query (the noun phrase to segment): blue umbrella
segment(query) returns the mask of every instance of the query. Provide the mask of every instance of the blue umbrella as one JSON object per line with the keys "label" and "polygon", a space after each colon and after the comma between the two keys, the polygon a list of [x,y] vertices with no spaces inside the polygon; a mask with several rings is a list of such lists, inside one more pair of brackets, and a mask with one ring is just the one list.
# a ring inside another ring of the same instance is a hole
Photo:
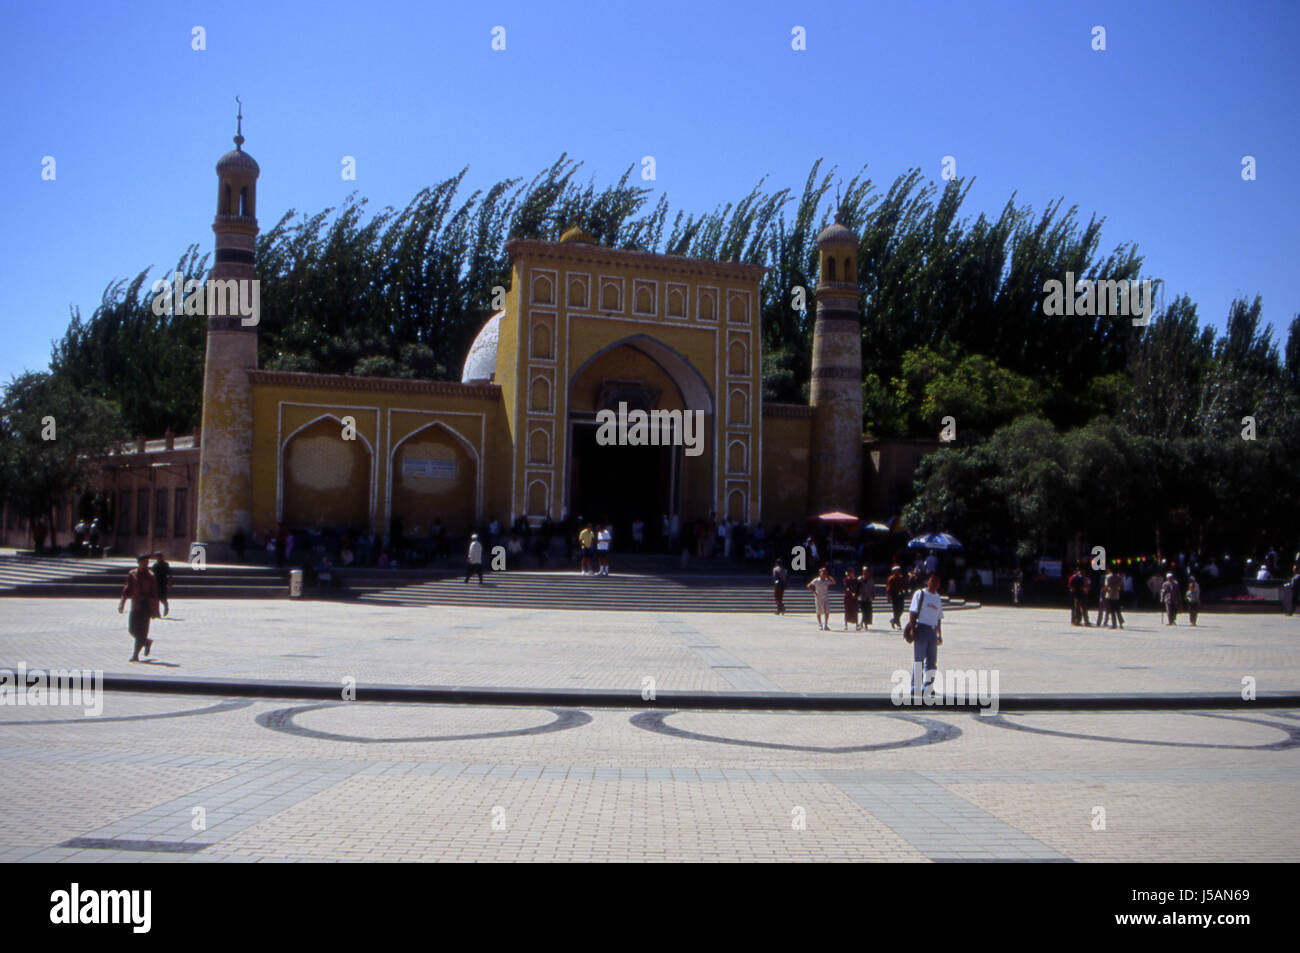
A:
{"label": "blue umbrella", "polygon": [[925,549],[943,551],[960,550],[964,547],[956,538],[946,533],[932,533],[919,536],[909,541],[908,549]]}

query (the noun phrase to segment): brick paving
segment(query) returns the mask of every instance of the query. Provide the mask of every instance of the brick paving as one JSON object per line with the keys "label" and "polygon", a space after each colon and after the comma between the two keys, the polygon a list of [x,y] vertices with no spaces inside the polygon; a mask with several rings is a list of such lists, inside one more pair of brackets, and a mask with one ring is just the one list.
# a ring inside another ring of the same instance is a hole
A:
{"label": "brick paving", "polygon": [[[1300,711],[1042,713],[988,717],[916,708],[885,714],[591,710],[569,713],[535,709],[201,698],[109,693],[99,718],[76,708],[0,705],[0,860],[175,863],[384,860],[1118,861],[1296,861],[1300,850]],[[173,603],[174,619],[155,623],[157,664],[131,666],[124,619],[110,603],[8,598],[0,622],[0,668],[91,668],[110,673],[385,683],[620,689],[639,692],[648,676],[659,690],[889,692],[891,672],[908,664],[906,645],[887,629],[867,635],[819,632],[810,617],[376,606],[234,600]],[[1300,618],[1208,615],[1200,627],[1164,628],[1148,613],[1123,632],[1070,629],[1066,612],[985,608],[952,616],[939,667],[998,670],[1002,693],[1237,692],[1248,676],[1264,691],[1300,691]]]}

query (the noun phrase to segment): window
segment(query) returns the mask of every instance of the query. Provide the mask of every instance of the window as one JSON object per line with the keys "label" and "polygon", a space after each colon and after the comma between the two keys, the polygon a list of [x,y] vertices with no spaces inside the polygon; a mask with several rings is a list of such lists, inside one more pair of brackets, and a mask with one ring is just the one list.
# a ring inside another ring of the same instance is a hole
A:
{"label": "window", "polygon": [[181,538],[188,536],[188,524],[187,487],[177,487],[174,494],[174,505],[173,536]]}
{"label": "window", "polygon": [[136,536],[147,537],[149,533],[149,489],[142,488],[137,491],[136,522]]}
{"label": "window", "polygon": [[155,495],[154,534],[161,537],[166,535],[168,514],[168,492],[166,488],[156,490]]}

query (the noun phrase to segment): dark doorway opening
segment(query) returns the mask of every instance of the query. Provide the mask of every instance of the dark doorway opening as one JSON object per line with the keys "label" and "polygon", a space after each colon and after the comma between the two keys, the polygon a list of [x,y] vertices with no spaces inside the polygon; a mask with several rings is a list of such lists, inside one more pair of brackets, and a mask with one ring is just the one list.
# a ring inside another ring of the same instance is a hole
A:
{"label": "dark doorway opening", "polygon": [[[580,516],[585,523],[610,523],[614,529],[614,550],[626,552],[632,550],[632,524],[638,516],[646,523],[646,540],[657,536],[663,514],[672,512],[673,490],[680,496],[680,447],[601,445],[596,441],[597,427],[594,421],[574,421],[571,428],[570,493],[568,512],[575,520]],[[678,457],[678,477],[674,478],[674,454]]]}

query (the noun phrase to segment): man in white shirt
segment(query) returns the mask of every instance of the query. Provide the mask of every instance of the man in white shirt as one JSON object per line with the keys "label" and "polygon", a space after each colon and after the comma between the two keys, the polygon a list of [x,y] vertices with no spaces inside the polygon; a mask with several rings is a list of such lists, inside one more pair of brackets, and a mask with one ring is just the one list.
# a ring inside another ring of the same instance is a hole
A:
{"label": "man in white shirt", "polygon": [[483,548],[477,534],[472,534],[468,550],[467,559],[467,570],[464,582],[468,583],[471,577],[477,575],[479,584],[483,585]]}
{"label": "man in white shirt", "polygon": [[607,524],[601,526],[597,534],[597,541],[596,546],[599,565],[597,575],[609,576],[609,559],[612,542],[612,526]]}
{"label": "man in white shirt", "polygon": [[942,600],[939,594],[940,578],[935,572],[928,576],[926,588],[915,590],[909,608],[909,625],[914,626],[915,636],[913,643],[914,660],[913,669],[913,694],[930,689],[937,670],[937,648],[942,643],[941,624],[943,613]]}

